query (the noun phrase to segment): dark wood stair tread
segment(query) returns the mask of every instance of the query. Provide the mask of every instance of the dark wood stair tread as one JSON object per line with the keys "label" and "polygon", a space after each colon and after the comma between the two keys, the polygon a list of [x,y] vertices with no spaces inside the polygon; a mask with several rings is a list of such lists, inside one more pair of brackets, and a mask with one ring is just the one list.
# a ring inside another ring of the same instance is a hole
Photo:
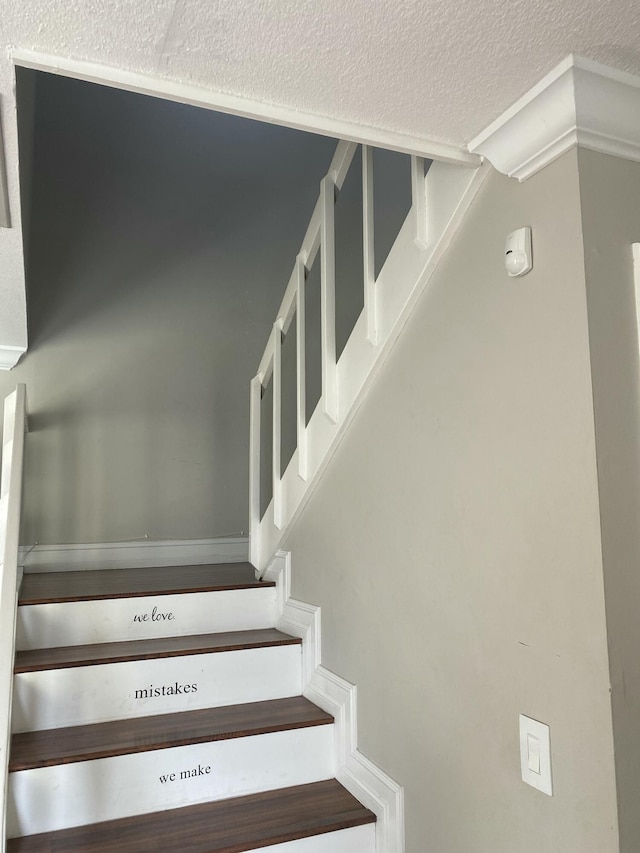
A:
{"label": "dark wood stair tread", "polygon": [[80,827],[9,840],[6,853],[126,853],[239,853],[276,844],[375,822],[375,815],[363,806],[334,779],[291,788],[272,791]]}
{"label": "dark wood stair tread", "polygon": [[232,651],[245,649],[296,644],[302,641],[272,628],[189,636],[125,641],[20,651],[16,655],[14,671],[18,673],[158,658]]}
{"label": "dark wood stair tread", "polygon": [[19,605],[38,604],[184,593],[225,590],[243,588],[261,588],[275,585],[271,582],[256,581],[254,567],[247,563],[225,563],[222,564],[148,568],[91,570],[87,571],[29,573],[24,575],[19,594]]}
{"label": "dark wood stair tread", "polygon": [[11,772],[179,746],[328,724],[333,723],[334,718],[301,696],[216,708],[181,712],[79,726],[13,734],[9,767]]}

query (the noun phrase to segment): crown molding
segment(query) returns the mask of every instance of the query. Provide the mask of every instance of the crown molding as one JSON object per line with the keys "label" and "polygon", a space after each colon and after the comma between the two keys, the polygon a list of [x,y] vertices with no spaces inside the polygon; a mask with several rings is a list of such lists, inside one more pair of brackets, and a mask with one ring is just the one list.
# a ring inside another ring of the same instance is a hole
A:
{"label": "crown molding", "polygon": [[15,366],[20,358],[26,351],[26,347],[21,347],[6,345],[0,345],[0,370],[10,370]]}
{"label": "crown molding", "polygon": [[571,54],[528,92],[470,142],[469,151],[485,156],[500,172],[523,181],[575,146],[581,146],[595,151],[640,162],[640,78]]}
{"label": "crown molding", "polygon": [[90,62],[59,56],[54,56],[25,49],[13,48],[8,52],[14,65],[60,75],[222,112],[340,139],[381,147],[477,169],[481,164],[480,158],[461,147],[433,139],[413,136],[387,129],[355,123],[350,121],[302,111],[294,108],[268,103],[158,76],[147,75]]}

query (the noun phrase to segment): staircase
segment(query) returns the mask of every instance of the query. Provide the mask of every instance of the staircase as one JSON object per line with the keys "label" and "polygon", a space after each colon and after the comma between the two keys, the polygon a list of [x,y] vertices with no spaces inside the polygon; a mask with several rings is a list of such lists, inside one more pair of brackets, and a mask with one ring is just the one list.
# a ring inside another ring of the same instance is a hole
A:
{"label": "staircase", "polygon": [[[316,853],[403,853],[403,788],[357,750],[356,689],[321,666],[318,609],[290,598],[288,559],[278,550],[321,476],[484,180],[488,171],[406,155],[408,204],[387,251],[378,252],[377,181],[376,150],[341,140],[326,174],[250,392],[250,564],[27,574],[16,605],[24,431],[27,425],[25,388],[21,386],[6,400],[0,493],[0,814],[6,817],[6,835],[0,831],[0,853],[43,853],[47,851],[178,851],[226,853],[264,849]],[[337,302],[347,279],[361,288],[362,304],[339,351]],[[343,232],[345,186],[359,187],[357,218]],[[274,586],[272,572],[278,560],[286,562],[285,580]],[[352,275],[351,264],[360,255],[361,272]],[[355,233],[354,255],[344,249]]]}
{"label": "staircase", "polygon": [[165,851],[176,853],[235,853],[258,850],[298,853],[374,853],[376,816],[358,802],[338,781],[333,717],[303,697],[302,640],[275,629],[278,602],[275,582],[257,582],[251,565],[235,564],[173,568],[62,572],[25,575],[19,592],[7,811],[7,853],[87,853]]}

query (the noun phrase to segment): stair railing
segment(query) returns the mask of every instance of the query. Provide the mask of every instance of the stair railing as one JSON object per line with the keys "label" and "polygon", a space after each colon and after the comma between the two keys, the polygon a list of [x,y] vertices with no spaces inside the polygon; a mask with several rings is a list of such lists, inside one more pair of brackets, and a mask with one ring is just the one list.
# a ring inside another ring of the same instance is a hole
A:
{"label": "stair railing", "polygon": [[[321,180],[320,193],[262,358],[250,390],[250,559],[260,574],[264,572],[331,455],[382,359],[396,338],[486,174],[475,162],[457,164],[411,156],[411,209],[377,277],[375,273],[374,242],[374,199],[373,148],[362,145],[362,194],[364,306],[338,361],[336,355],[335,238],[335,203],[359,146],[355,143],[339,141],[327,175]],[[321,391],[319,403],[308,422],[306,391],[306,279],[319,253],[321,269],[320,291]],[[284,473],[281,469],[282,417],[282,344],[295,318],[296,337],[296,448]],[[262,421],[261,402],[270,381],[273,387],[271,436],[272,442],[271,499],[263,515],[261,497]]]}
{"label": "stair railing", "polygon": [[24,384],[19,384],[14,392],[5,399],[2,441],[2,459],[0,479],[0,745],[1,791],[2,829],[0,839],[0,851],[6,852],[6,823],[8,780],[8,767],[11,733],[11,714],[15,644],[17,599],[19,583],[18,556],[24,450],[24,437],[27,425],[26,389]]}

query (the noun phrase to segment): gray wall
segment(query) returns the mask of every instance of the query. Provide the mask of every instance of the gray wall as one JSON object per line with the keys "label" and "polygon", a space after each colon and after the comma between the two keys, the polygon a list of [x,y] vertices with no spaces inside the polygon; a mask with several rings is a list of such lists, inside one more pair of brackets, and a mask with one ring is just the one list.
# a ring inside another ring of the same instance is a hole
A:
{"label": "gray wall", "polygon": [[[323,607],[323,664],[359,686],[360,750],[406,787],[407,853],[481,853],[512,852],[613,853],[618,846],[593,415],[577,162],[574,151],[523,184],[492,173],[287,542],[292,554],[293,596]],[[551,799],[520,781],[518,714],[523,713],[551,725],[554,795]],[[535,268],[525,279],[507,279],[502,258],[505,234],[524,223],[533,226]]]}
{"label": "gray wall", "polygon": [[631,242],[640,242],[640,164],[581,150],[579,160],[596,431],[604,572],[611,667],[612,700],[622,853],[636,853],[640,848],[640,810],[637,803],[640,773],[640,385]]}
{"label": "gray wall", "polygon": [[43,74],[38,80],[28,287],[30,351],[17,368],[0,376],[0,395],[4,396],[20,381],[27,382],[33,428],[28,440],[23,539],[25,543],[66,543],[136,539],[217,537],[248,529],[248,382],[256,369],[336,142],[331,140]]}

